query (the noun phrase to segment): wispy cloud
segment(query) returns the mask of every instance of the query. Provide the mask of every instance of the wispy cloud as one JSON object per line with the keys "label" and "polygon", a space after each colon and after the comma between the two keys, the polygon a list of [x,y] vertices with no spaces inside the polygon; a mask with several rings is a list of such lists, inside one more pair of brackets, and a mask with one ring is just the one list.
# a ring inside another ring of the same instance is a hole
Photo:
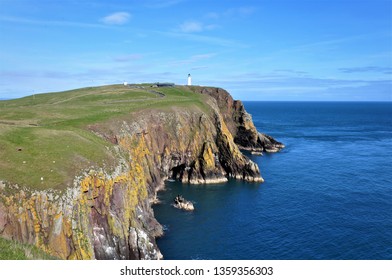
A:
{"label": "wispy cloud", "polygon": [[[332,37],[332,38],[309,41],[301,44],[287,44],[283,47],[276,48],[266,52],[259,56],[254,58],[253,62],[257,62],[261,63],[267,61],[272,61],[276,60],[280,61],[281,58],[289,56],[290,58],[301,57],[304,61],[307,59],[314,59],[314,57],[323,57],[324,61],[329,55],[331,58],[331,63],[335,60],[337,60],[337,54],[339,54],[339,50],[347,48],[348,46],[352,47],[356,44],[366,43],[370,40],[380,38],[386,36],[381,32],[377,33],[365,33],[348,36]],[[390,59],[391,52],[384,52],[379,54],[363,56],[362,60],[368,60],[370,61],[364,63],[372,63],[372,61],[384,59]],[[353,54],[354,58],[350,57],[349,51],[344,57],[339,58],[340,62],[345,61],[345,64],[338,65],[350,65],[357,62],[358,58]]]}
{"label": "wispy cloud", "polygon": [[73,27],[86,28],[104,28],[105,26],[106,25],[98,24],[86,23],[82,22],[68,21],[44,20],[41,20],[24,18],[16,17],[0,16],[0,21],[20,24],[33,25],[55,26]]}
{"label": "wispy cloud", "polygon": [[251,15],[255,13],[256,12],[256,8],[255,7],[247,6],[242,6],[244,7],[233,8],[227,9],[223,11],[219,12],[209,12],[204,15],[205,18],[210,19],[217,20],[221,18],[228,17],[233,18],[242,17],[246,17]]}
{"label": "wispy cloud", "polygon": [[277,69],[273,71],[277,73],[288,74],[300,75],[304,75],[308,74],[308,72],[296,70],[290,69]]}
{"label": "wispy cloud", "polygon": [[131,54],[127,55],[124,55],[115,57],[114,60],[114,61],[119,62],[127,62],[132,61],[139,60],[143,58],[143,55],[141,54]]}
{"label": "wispy cloud", "polygon": [[145,2],[145,7],[150,8],[158,9],[161,8],[165,8],[173,6],[186,1],[187,0],[149,0]]}
{"label": "wispy cloud", "polygon": [[349,100],[353,100],[354,95],[359,97],[354,100],[363,101],[370,100],[391,101],[392,97],[391,90],[392,84],[392,80],[376,80],[354,79],[337,79],[310,77],[296,77],[270,74],[244,73],[244,74],[222,77],[222,79],[206,80],[202,82],[223,87],[229,90],[233,95],[240,94],[242,99],[249,100]]}
{"label": "wispy cloud", "polygon": [[226,10],[223,14],[226,16],[249,16],[255,12],[256,10],[256,8],[254,7],[248,6],[245,6],[237,8],[233,8]]}
{"label": "wispy cloud", "polygon": [[384,32],[380,32],[378,33],[367,33],[352,35],[350,36],[338,37],[322,40],[306,43],[288,48],[280,51],[287,52],[301,52],[318,50],[327,50],[334,49],[343,45],[348,44],[358,43],[362,41],[367,41],[386,36]]}
{"label": "wispy cloud", "polygon": [[207,30],[212,30],[218,27],[216,26],[218,25],[211,24],[207,25],[199,21],[195,21],[191,20],[190,21],[186,21],[179,25],[179,26],[178,30],[181,32],[188,33],[201,32]]}
{"label": "wispy cloud", "polygon": [[353,87],[362,87],[377,81],[354,79],[332,79],[326,78],[304,77],[295,77],[282,75],[268,74],[245,73],[233,76],[228,76],[221,80],[218,81],[222,83],[234,84],[244,88],[248,86],[253,88],[257,88],[261,91],[277,91],[283,88],[301,89],[302,90],[306,89],[313,90],[317,89],[322,90],[342,88]]}
{"label": "wispy cloud", "polygon": [[105,24],[112,25],[122,25],[126,23],[131,19],[131,15],[129,13],[125,12],[115,12],[117,13],[113,13],[102,18],[101,21],[102,22]]}
{"label": "wispy cloud", "polygon": [[339,68],[338,70],[344,73],[359,73],[370,72],[388,74],[392,74],[392,67],[388,67],[372,66],[367,66],[363,67],[355,67]]}
{"label": "wispy cloud", "polygon": [[182,39],[191,41],[196,42],[204,43],[212,45],[216,45],[224,47],[228,47],[245,48],[249,46],[247,45],[237,41],[218,37],[214,36],[209,36],[191,33],[175,32],[159,32],[159,31],[155,33],[158,33],[164,35],[164,36],[180,38]]}
{"label": "wispy cloud", "polygon": [[[200,54],[194,55],[186,59],[172,61],[170,64],[178,66],[179,65],[190,65],[198,62],[201,61],[207,60],[217,55],[215,54],[217,53],[207,53],[205,54]],[[196,66],[193,67],[196,69]],[[206,68],[205,66],[202,67]]]}
{"label": "wispy cloud", "polygon": [[199,32],[203,30],[203,28],[202,23],[195,21],[188,21],[183,23],[178,27],[180,27],[180,31],[188,33],[189,32]]}
{"label": "wispy cloud", "polygon": [[201,54],[192,56],[191,59],[194,61],[196,61],[204,59],[208,59],[213,57],[216,56],[216,53],[207,53],[205,54]]}
{"label": "wispy cloud", "polygon": [[208,66],[194,66],[196,67],[192,67],[191,70],[195,71],[198,70],[202,70],[207,69],[210,67]]}
{"label": "wispy cloud", "polygon": [[205,17],[205,18],[212,19],[216,20],[220,18],[220,14],[216,12],[210,12],[206,14]]}

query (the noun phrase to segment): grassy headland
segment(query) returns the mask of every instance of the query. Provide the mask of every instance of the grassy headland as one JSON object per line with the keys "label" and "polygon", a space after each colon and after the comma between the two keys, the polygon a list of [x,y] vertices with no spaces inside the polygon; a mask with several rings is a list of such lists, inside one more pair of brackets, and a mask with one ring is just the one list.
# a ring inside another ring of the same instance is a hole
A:
{"label": "grassy headland", "polygon": [[30,187],[34,189],[63,189],[80,170],[91,167],[110,167],[114,160],[113,144],[99,137],[88,129],[89,125],[101,123],[114,118],[118,118],[147,109],[165,109],[175,107],[186,107],[197,106],[205,110],[204,96],[192,92],[189,88],[181,86],[153,88],[148,84],[130,86],[116,85],[86,88],[54,93],[38,94],[14,100],[0,101],[0,179],[8,182]]}

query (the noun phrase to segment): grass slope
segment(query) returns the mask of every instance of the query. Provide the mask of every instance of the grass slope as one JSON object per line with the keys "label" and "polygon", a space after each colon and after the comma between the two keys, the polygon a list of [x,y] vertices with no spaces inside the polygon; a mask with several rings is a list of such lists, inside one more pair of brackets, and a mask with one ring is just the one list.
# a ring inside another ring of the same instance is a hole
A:
{"label": "grass slope", "polygon": [[14,241],[0,238],[0,260],[55,260],[56,258],[47,254],[33,245],[24,244]]}
{"label": "grass slope", "polygon": [[192,92],[186,87],[181,86],[162,88],[153,88],[149,84],[129,86],[116,85],[86,88],[55,93],[39,94],[14,100],[0,101],[0,179],[35,189],[63,189],[80,170],[94,166],[111,166],[115,160],[112,150],[112,144],[100,138],[88,130],[87,126],[134,113],[146,109],[162,109],[174,107],[186,107],[197,106],[205,110],[204,96]]}

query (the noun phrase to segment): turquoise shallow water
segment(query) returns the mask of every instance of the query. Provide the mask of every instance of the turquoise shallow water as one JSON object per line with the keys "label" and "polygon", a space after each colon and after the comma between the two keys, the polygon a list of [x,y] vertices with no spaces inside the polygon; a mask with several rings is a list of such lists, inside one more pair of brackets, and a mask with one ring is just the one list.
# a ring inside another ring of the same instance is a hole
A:
{"label": "turquoise shallow water", "polygon": [[[258,130],[271,135],[287,146],[281,153],[267,154],[262,157],[248,154],[259,166],[266,182],[262,184],[253,184],[232,180],[225,184],[198,186],[167,182],[167,190],[158,194],[163,203],[154,207],[155,215],[165,228],[165,236],[157,241],[165,259],[392,259],[392,103],[384,103],[249,102],[244,103]],[[181,211],[170,206],[172,200],[178,193],[195,202],[196,211],[192,213]]]}

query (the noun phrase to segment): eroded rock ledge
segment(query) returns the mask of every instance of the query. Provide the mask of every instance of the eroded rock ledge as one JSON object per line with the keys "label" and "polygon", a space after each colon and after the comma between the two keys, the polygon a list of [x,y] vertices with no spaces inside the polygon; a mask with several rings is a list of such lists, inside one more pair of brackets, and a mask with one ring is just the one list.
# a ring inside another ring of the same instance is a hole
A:
{"label": "eroded rock ledge", "polygon": [[114,144],[117,150],[117,166],[114,170],[96,169],[81,171],[79,176],[75,177],[74,183],[63,192],[49,191],[33,191],[3,182],[0,183],[0,235],[7,238],[34,244],[49,253],[63,259],[161,259],[162,255],[156,245],[155,238],[164,234],[161,225],[156,221],[151,205],[156,199],[157,192],[163,188],[164,180],[169,178],[192,184],[224,182],[231,178],[254,182],[263,182],[258,166],[241,153],[240,149],[271,152],[279,150],[285,146],[269,136],[258,133],[240,101],[234,101],[226,91],[214,88],[192,87],[193,91],[206,95],[206,107],[173,107],[162,110],[146,110],[89,127],[91,131]]}

